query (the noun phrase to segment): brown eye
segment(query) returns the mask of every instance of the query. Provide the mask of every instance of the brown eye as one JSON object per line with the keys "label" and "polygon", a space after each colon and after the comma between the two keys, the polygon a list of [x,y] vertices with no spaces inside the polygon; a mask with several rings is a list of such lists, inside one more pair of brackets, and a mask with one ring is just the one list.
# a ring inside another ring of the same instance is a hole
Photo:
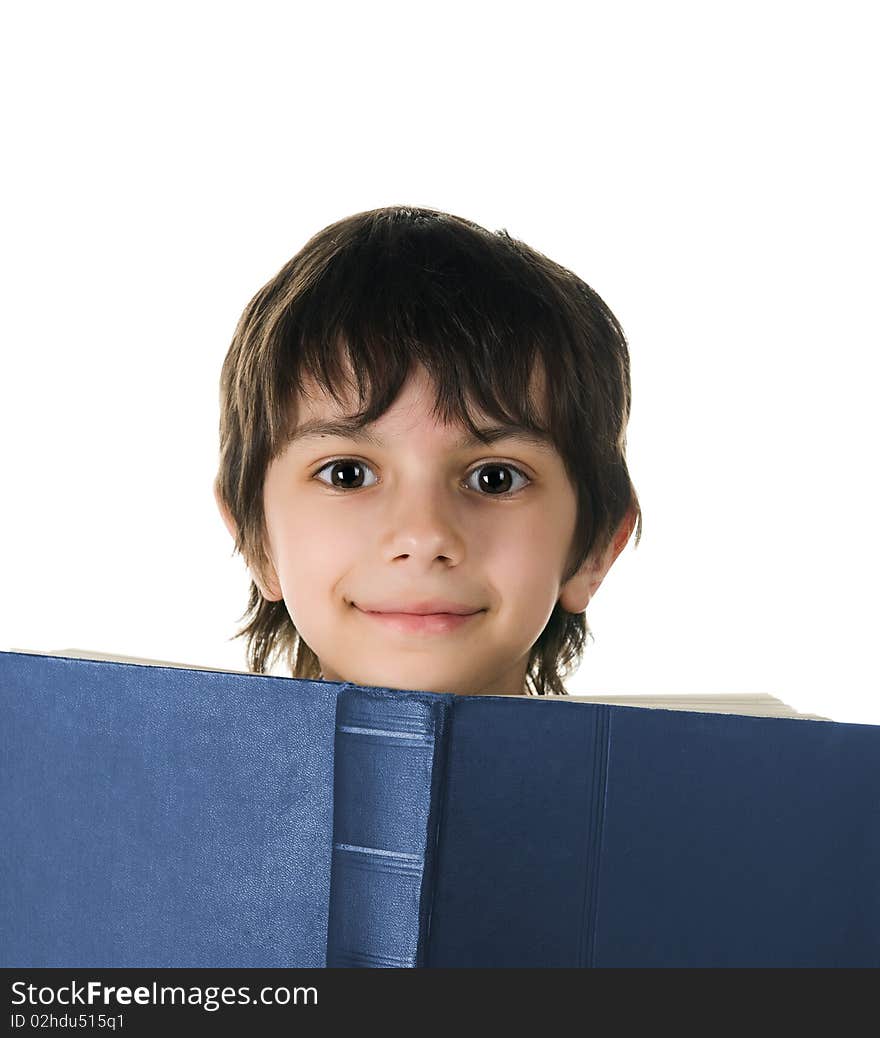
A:
{"label": "brown eye", "polygon": [[366,474],[373,471],[365,464],[355,459],[335,459],[324,466],[314,475],[320,478],[320,474],[329,470],[330,474],[329,481],[322,478],[321,481],[326,483],[339,490],[359,489],[367,485],[374,484],[365,482]]}
{"label": "brown eye", "polygon": [[[517,468],[509,464],[493,463],[487,463],[474,470],[469,477],[469,485],[472,478],[476,476],[476,488],[482,494],[490,496],[500,496],[514,492],[529,482],[528,477]],[[522,481],[519,485],[514,485],[517,478]]]}

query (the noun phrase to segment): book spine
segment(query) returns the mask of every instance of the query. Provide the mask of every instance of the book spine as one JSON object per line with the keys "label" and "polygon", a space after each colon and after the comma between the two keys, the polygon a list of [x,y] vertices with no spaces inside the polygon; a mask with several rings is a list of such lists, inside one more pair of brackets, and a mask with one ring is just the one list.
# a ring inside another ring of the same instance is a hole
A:
{"label": "book spine", "polygon": [[454,696],[355,687],[344,688],[338,695],[334,747],[333,830],[326,966],[331,967],[419,968],[424,964],[430,918],[435,851],[440,822],[439,811]]}

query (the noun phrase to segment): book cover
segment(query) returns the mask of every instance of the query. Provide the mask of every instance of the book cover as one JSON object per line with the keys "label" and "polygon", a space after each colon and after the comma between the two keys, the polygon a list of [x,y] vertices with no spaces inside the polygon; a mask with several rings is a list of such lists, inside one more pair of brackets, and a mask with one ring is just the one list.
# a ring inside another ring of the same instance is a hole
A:
{"label": "book cover", "polygon": [[0,652],[2,881],[3,966],[384,966],[389,967],[880,966],[880,727],[797,718],[740,716],[529,697],[473,697],[413,692],[238,673]]}

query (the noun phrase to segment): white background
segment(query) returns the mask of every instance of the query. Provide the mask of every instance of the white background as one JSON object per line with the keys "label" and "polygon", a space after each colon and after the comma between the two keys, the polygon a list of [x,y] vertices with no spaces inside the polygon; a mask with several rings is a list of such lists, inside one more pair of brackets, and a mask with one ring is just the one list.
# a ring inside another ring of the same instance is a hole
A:
{"label": "white background", "polygon": [[614,309],[630,339],[634,400],[627,456],[644,512],[644,540],[621,556],[586,614],[596,637],[570,692],[768,692],[834,719],[880,723],[880,682],[876,664],[878,271],[877,48],[869,3],[687,3],[499,4],[80,3],[5,4],[2,25],[2,363],[3,578],[0,596],[0,648],[87,649],[236,669],[245,667],[243,642],[233,640],[250,581],[213,504],[220,368],[238,316],[252,294],[319,228],[353,212],[397,202],[445,209],[520,238],[580,274]]}

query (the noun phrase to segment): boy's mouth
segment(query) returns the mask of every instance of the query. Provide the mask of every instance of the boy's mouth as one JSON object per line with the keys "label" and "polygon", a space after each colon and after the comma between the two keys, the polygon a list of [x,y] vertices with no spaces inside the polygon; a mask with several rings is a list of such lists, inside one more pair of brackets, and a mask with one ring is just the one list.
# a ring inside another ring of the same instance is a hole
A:
{"label": "boy's mouth", "polygon": [[486,611],[446,600],[432,600],[426,602],[412,603],[390,602],[378,604],[360,605],[352,603],[362,613],[383,626],[406,633],[445,633],[453,631],[465,625],[474,617]]}
{"label": "boy's mouth", "polygon": [[462,615],[472,615],[483,610],[474,607],[454,602],[450,600],[436,599],[422,601],[415,603],[406,603],[399,601],[391,601],[382,603],[354,605],[363,612],[371,613],[405,615],[435,615],[439,614]]}

